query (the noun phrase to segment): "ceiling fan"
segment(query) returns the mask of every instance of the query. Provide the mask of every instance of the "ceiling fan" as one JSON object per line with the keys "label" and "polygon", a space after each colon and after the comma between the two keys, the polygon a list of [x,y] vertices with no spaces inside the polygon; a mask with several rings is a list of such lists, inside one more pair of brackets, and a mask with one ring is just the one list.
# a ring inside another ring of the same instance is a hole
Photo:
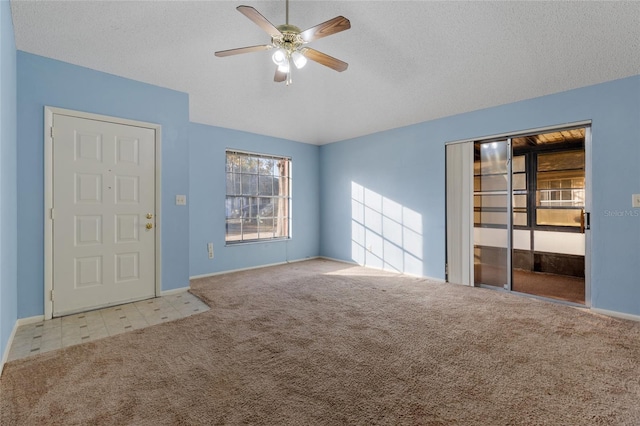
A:
{"label": "ceiling fan", "polygon": [[291,82],[291,72],[292,64],[298,69],[303,68],[308,59],[333,69],[339,72],[345,71],[348,67],[347,63],[316,50],[304,46],[309,42],[349,29],[351,25],[349,20],[343,16],[339,16],[303,31],[296,26],[289,24],[289,1],[286,0],[286,23],[277,27],[272,24],[253,7],[241,5],[236,8],[271,36],[271,44],[251,46],[215,52],[216,57],[222,57],[272,49],[276,49],[272,56],[272,60],[277,66],[274,78],[274,82],[285,82],[288,86]]}

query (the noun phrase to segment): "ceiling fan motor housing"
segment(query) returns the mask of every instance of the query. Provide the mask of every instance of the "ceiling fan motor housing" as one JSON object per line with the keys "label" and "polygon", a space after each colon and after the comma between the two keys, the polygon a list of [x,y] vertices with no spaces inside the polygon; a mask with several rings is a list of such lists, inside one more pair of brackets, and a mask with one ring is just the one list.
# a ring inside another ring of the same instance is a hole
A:
{"label": "ceiling fan motor housing", "polygon": [[284,24],[277,27],[282,35],[278,35],[272,38],[272,42],[274,46],[285,49],[286,51],[291,52],[297,50],[300,46],[304,44],[304,41],[300,35],[301,30],[297,26],[286,24]]}

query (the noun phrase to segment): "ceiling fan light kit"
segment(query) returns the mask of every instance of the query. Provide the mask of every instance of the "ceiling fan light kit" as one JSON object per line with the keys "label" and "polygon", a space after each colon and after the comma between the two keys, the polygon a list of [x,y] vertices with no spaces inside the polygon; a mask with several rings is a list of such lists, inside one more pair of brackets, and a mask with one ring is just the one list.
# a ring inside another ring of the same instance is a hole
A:
{"label": "ceiling fan light kit", "polygon": [[301,53],[298,51],[294,51],[291,56],[294,63],[297,69],[301,69],[302,68],[306,65],[307,61],[306,57]]}
{"label": "ceiling fan light kit", "polygon": [[303,31],[299,27],[288,24],[288,0],[286,0],[286,24],[276,27],[272,24],[254,8],[249,6],[238,6],[237,10],[249,18],[271,36],[271,44],[245,47],[215,52],[216,56],[221,57],[272,49],[276,49],[272,56],[272,60],[277,67],[274,78],[274,82],[286,82],[287,85],[291,84],[291,62],[298,69],[304,68],[308,59],[335,70],[341,72],[349,68],[347,63],[318,51],[305,46],[308,42],[346,30],[350,28],[350,21],[342,15]]}

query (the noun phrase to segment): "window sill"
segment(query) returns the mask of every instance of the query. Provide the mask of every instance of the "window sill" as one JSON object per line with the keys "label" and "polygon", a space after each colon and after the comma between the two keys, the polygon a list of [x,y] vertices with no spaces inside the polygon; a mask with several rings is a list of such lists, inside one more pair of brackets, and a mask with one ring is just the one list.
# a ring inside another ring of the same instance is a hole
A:
{"label": "window sill", "polygon": [[290,241],[293,238],[289,237],[285,237],[281,238],[276,238],[265,240],[252,240],[233,242],[225,242],[225,247],[230,247],[250,245],[256,244],[275,243]]}

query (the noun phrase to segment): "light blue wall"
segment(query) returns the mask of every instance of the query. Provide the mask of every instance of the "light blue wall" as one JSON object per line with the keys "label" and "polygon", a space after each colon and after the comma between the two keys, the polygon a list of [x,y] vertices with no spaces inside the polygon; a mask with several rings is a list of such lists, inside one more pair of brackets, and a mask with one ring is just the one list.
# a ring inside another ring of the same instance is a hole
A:
{"label": "light blue wall", "polygon": [[[393,256],[387,263],[388,268],[444,279],[445,247],[445,142],[491,135],[584,120],[592,120],[593,161],[592,210],[592,306],[640,316],[640,209],[631,209],[631,194],[640,192],[640,75],[628,78],[511,104],[445,118],[323,146],[320,150],[321,178],[321,255],[346,260],[362,257],[354,241],[361,239],[361,235],[352,235],[352,203],[359,209],[351,184],[368,189],[364,196],[375,205],[368,207],[369,221],[376,226],[379,219],[391,224],[393,235],[383,237]],[[404,247],[398,225],[406,226],[412,244],[419,240],[422,248]],[[412,218],[408,224],[400,224],[394,213],[401,208]],[[380,260],[365,250],[366,262],[376,266],[383,266]],[[378,198],[386,197],[388,209],[377,209]],[[610,212],[629,212],[627,216],[613,216]],[[421,266],[414,271],[417,257]],[[409,258],[403,264],[402,253]],[[413,224],[417,215],[420,225]]]}
{"label": "light blue wall", "polygon": [[[197,124],[190,124],[190,160],[189,164],[190,182],[190,275],[194,276],[314,257],[319,254],[319,150],[317,146],[243,132]],[[292,157],[292,238],[289,240],[237,245],[225,247],[225,152],[227,148],[266,154],[288,156]],[[214,242],[214,259],[208,259],[207,242]]]}
{"label": "light blue wall", "polygon": [[10,6],[9,2],[2,0],[0,4],[0,195],[0,351],[0,359],[4,353],[10,336],[17,318],[17,262],[16,258],[17,236],[16,232],[17,216],[16,201],[17,197],[16,174],[16,151],[17,147],[16,124],[16,52]]}
{"label": "light blue wall", "polygon": [[166,290],[188,286],[189,230],[189,206],[175,206],[175,194],[188,194],[189,181],[188,132],[188,94],[146,84],[35,55],[17,51],[18,86],[18,191],[20,195],[18,202],[18,318],[43,314],[44,273],[43,268],[44,245],[43,138],[44,106],[51,106],[155,123],[162,125],[162,289]]}
{"label": "light blue wall", "polygon": [[[360,208],[364,219],[383,235],[374,242],[371,253],[386,252],[382,259],[368,258],[367,264],[444,279],[445,243],[444,220],[444,142],[584,120],[593,120],[592,303],[595,307],[640,315],[640,225],[640,216],[611,216],[610,211],[631,211],[631,193],[640,193],[640,141],[640,76],[432,121],[320,147],[188,122],[188,97],[184,94],[18,51],[17,56],[17,192],[17,235],[17,318],[43,314],[43,107],[47,105],[157,123],[163,126],[162,174],[163,192],[163,290],[188,286],[188,277],[311,257],[319,255],[346,260],[368,256],[367,247],[357,247],[363,236],[354,233],[352,208]],[[224,150],[228,148],[293,157],[293,238],[287,241],[224,247]],[[1,257],[3,264],[16,261],[3,247],[15,240],[15,228],[10,224],[12,191],[11,142],[5,151],[4,135],[11,132],[11,98],[11,78],[3,72],[1,123],[3,135],[0,218]],[[15,277],[3,270],[0,296],[2,344],[14,323]],[[11,68],[11,46],[7,51],[5,33],[8,7],[2,4],[3,34],[2,69]],[[188,194],[188,206],[174,206],[175,194]],[[208,260],[206,242],[214,242],[215,259]]]}

